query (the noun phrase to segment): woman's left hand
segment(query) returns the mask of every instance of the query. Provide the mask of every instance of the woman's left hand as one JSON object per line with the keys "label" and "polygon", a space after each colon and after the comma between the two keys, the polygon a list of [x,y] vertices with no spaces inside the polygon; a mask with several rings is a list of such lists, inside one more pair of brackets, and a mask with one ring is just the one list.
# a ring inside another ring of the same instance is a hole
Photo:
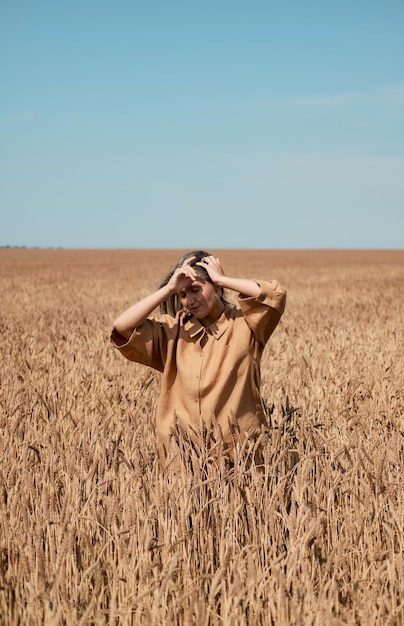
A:
{"label": "woman's left hand", "polygon": [[198,265],[204,268],[208,273],[210,278],[214,284],[218,284],[216,283],[221,280],[219,279],[224,276],[224,272],[222,268],[221,264],[218,258],[212,255],[206,257],[201,261],[196,263],[195,265]]}

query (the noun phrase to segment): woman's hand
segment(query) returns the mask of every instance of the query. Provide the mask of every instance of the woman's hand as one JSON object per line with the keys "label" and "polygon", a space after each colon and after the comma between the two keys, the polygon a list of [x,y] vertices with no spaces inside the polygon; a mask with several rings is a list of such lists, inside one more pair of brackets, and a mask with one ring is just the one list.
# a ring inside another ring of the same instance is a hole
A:
{"label": "woman's hand", "polygon": [[219,284],[220,280],[224,275],[224,271],[223,270],[220,262],[218,258],[212,255],[206,257],[201,261],[195,264],[204,268],[208,273],[210,278],[214,284]]}
{"label": "woman's hand", "polygon": [[201,261],[200,261],[194,265],[199,265],[204,268],[207,272],[211,280],[215,285],[219,283],[220,279],[224,276],[224,272],[219,260],[216,256],[211,255],[206,257]]}
{"label": "woman's hand", "polygon": [[189,287],[197,278],[197,274],[194,268],[190,265],[195,258],[196,257],[190,257],[184,262],[182,266],[176,269],[167,284],[167,288],[171,294],[177,293]]}
{"label": "woman's hand", "polygon": [[213,255],[206,257],[200,262],[195,264],[205,268],[214,284],[219,287],[237,292],[244,296],[251,297],[256,297],[259,295],[260,289],[258,285],[254,280],[241,278],[235,278],[225,275],[220,262],[218,258]]}

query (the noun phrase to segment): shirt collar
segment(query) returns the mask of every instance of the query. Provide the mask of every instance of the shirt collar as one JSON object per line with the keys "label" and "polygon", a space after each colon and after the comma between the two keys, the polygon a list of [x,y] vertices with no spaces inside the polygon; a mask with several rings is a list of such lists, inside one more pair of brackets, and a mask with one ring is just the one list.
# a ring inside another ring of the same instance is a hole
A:
{"label": "shirt collar", "polygon": [[208,327],[204,327],[198,319],[192,315],[184,320],[184,330],[191,336],[189,337],[194,337],[198,334],[204,331],[208,334],[213,335],[217,340],[224,334],[227,329],[229,325],[229,321],[228,317],[229,307],[226,305],[225,309],[219,318],[212,325]]}

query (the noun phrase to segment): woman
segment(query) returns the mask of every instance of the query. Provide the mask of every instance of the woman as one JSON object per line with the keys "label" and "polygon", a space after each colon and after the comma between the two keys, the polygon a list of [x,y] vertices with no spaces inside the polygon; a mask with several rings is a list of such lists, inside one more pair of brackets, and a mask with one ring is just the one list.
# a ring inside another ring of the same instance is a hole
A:
{"label": "woman", "polygon": [[[179,422],[184,425],[190,438],[196,442],[201,423],[214,424],[219,428],[225,444],[230,450],[247,438],[255,440],[267,425],[260,389],[260,361],[266,343],[276,327],[285,308],[286,292],[276,281],[253,280],[226,276],[218,258],[204,251],[194,251],[185,255],[168,275],[155,292],[135,303],[116,318],[111,338],[112,342],[127,359],[146,365],[162,372],[161,387],[156,419],[160,457],[163,462],[167,457],[171,436]],[[232,306],[224,298],[224,288],[238,293],[238,306]],[[160,320],[151,319],[150,315],[159,305],[162,313]]]}

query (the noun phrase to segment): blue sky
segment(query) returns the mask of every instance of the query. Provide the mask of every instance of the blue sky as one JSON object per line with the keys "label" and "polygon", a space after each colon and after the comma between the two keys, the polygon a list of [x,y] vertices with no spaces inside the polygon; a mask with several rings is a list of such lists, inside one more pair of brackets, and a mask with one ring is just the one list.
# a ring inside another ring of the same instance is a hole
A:
{"label": "blue sky", "polygon": [[86,0],[65,2],[5,0],[0,7],[1,98],[0,103],[0,245],[86,248],[403,248],[404,233],[404,4],[403,0],[278,1],[236,0],[113,2]]}

